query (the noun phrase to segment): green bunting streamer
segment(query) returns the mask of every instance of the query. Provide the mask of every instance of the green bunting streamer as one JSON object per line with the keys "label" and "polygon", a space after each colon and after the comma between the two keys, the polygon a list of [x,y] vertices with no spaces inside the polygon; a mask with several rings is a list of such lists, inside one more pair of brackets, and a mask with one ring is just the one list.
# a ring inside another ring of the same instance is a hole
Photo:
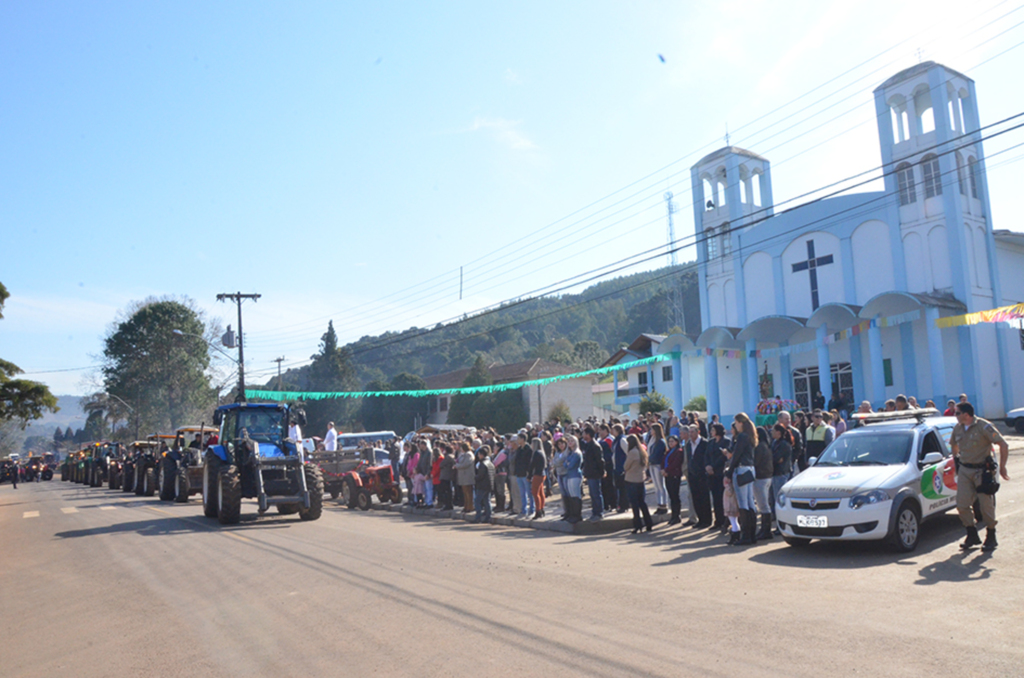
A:
{"label": "green bunting streamer", "polygon": [[519,389],[525,386],[543,385],[586,376],[602,375],[625,370],[635,367],[671,360],[682,355],[678,353],[662,354],[637,360],[632,362],[540,379],[482,386],[457,388],[395,391],[354,391],[332,392],[288,391],[274,391],[254,389],[246,389],[246,397],[255,400],[266,400],[278,402],[319,400],[345,398],[390,397],[400,396],[415,397],[426,397],[450,395],[488,393]]}

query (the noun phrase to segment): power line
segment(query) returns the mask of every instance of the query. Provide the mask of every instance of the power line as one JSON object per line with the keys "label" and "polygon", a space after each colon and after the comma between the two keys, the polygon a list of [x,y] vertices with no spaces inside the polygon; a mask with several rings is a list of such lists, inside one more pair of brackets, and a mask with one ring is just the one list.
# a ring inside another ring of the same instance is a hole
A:
{"label": "power line", "polygon": [[[857,70],[862,67],[921,35],[931,32],[943,22],[937,21],[929,27],[889,47],[866,60],[836,76],[818,85],[783,105],[744,124],[733,131],[739,131],[774,114],[803,99],[811,94]],[[581,213],[622,192],[659,174],[712,145],[708,144],[681,157],[662,167],[587,205],[528,234],[525,238],[528,239],[555,226]],[[444,285],[450,279],[454,283],[454,274],[458,272],[454,270],[439,275],[425,282],[430,282],[441,279],[443,281],[424,289],[423,284],[409,287],[386,296],[380,300],[369,301],[346,310],[337,312],[351,316],[354,311],[371,305],[376,306],[383,300],[415,289],[420,293],[413,298],[404,299],[406,306],[423,298],[423,294]],[[899,59],[887,63],[881,67],[834,91],[790,115],[798,114],[826,100],[830,97],[894,63]],[[516,241],[502,246],[464,265],[467,269],[479,262],[489,261],[491,257],[513,246],[522,246],[523,238]],[[972,35],[1018,10],[1024,6],[1019,6],[991,21],[968,34]],[[321,321],[337,314],[332,314],[320,317],[314,320],[307,321],[280,328],[282,331],[290,328]],[[986,14],[1003,5],[1007,0],[1002,1],[980,12],[973,17],[972,21]],[[763,132],[785,121],[779,120],[747,136],[754,137]],[[592,217],[623,202],[619,201],[600,210],[590,216]],[[471,282],[476,277],[471,274],[466,276],[467,290]],[[645,187],[631,196],[627,196],[624,200],[634,197],[651,187]],[[283,336],[274,332],[263,335],[266,337]],[[370,317],[379,317],[378,313]],[[839,102],[847,100],[849,96]],[[792,125],[785,129],[792,129]],[[934,42],[937,38],[926,44]],[[814,115],[819,115],[822,111]]]}

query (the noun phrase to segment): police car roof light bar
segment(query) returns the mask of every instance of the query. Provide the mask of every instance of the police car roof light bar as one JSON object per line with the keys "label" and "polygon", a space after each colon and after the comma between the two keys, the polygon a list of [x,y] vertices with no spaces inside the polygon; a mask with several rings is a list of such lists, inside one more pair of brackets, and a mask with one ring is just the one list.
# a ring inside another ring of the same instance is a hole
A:
{"label": "police car roof light bar", "polygon": [[905,419],[916,419],[920,422],[929,417],[939,416],[942,414],[935,408],[913,408],[905,410],[890,412],[855,413],[850,418],[860,421],[865,424],[873,422],[891,421]]}

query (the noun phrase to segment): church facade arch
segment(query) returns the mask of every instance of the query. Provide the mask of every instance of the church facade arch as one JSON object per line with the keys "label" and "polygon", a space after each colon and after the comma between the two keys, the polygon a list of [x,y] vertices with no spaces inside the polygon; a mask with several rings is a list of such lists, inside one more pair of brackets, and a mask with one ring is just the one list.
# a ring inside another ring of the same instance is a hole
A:
{"label": "church facade arch", "polygon": [[743,263],[744,293],[747,318],[758,318],[768,314],[773,314],[777,312],[772,258],[767,252],[755,252],[746,258]]}
{"label": "church facade arch", "polygon": [[931,292],[934,288],[931,275],[931,267],[929,261],[928,247],[924,237],[916,231],[909,231],[903,237],[903,241],[908,284],[908,291],[916,293],[924,293]]}
{"label": "church facade arch", "polygon": [[793,239],[782,253],[782,264],[786,307],[783,314],[800,317],[807,317],[823,303],[830,301],[841,301],[845,298],[840,238],[833,234],[821,231],[811,231]]}
{"label": "church facade arch", "polygon": [[933,290],[947,290],[952,288],[952,276],[950,270],[948,239],[947,231],[944,225],[940,224],[931,228],[927,233],[928,253],[928,260],[930,264]]}
{"label": "church facade arch", "polygon": [[861,304],[882,291],[895,289],[896,285],[894,274],[892,248],[879,245],[889,240],[889,225],[879,220],[869,220],[860,224],[852,233],[851,239],[854,267],[854,281],[856,293],[856,302]]}

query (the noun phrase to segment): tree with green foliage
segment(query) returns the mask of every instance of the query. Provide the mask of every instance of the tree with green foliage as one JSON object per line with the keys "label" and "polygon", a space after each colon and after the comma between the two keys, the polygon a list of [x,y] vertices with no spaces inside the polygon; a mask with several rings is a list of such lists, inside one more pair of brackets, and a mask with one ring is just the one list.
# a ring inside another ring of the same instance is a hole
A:
{"label": "tree with green foliage", "polygon": [[705,395],[699,395],[691,398],[686,404],[684,409],[687,411],[695,411],[706,412],[707,408],[707,403]]}
{"label": "tree with green foliage", "polygon": [[[42,418],[44,411],[56,412],[58,408],[56,399],[45,384],[15,377],[24,372],[18,366],[0,358],[0,422],[13,423],[24,430],[29,421]],[[3,319],[4,304],[10,295],[6,287],[0,282],[0,319]]]}
{"label": "tree with green foliage", "polygon": [[470,410],[469,420],[471,425],[479,427],[492,427],[500,433],[515,432],[524,426],[527,421],[527,414],[523,400],[521,388],[480,394]]}
{"label": "tree with green foliage", "polygon": [[[471,410],[475,401],[482,394],[457,394],[451,400],[447,416],[447,422],[451,424],[469,424]],[[462,383],[463,388],[492,385],[493,380],[490,372],[482,355],[478,354],[472,367]]]}
{"label": "tree with green foliage", "polygon": [[[310,391],[335,392],[355,390],[355,372],[352,366],[350,351],[346,348],[339,347],[337,335],[333,326],[333,321],[329,321],[327,331],[322,335],[318,352],[312,356],[308,372],[308,387]],[[328,429],[328,424],[332,421],[341,428],[351,420],[354,409],[351,399],[345,398],[313,400],[306,404],[307,426],[307,435],[315,435],[322,436]]]}
{"label": "tree with green foliage", "polygon": [[212,412],[218,397],[209,377],[210,359],[207,335],[216,331],[205,322],[202,314],[190,299],[151,298],[131,304],[110,328],[105,338],[102,370],[106,392],[132,405],[132,426],[141,433],[171,431],[178,426],[212,420]]}
{"label": "tree with green foliage", "polygon": [[[361,421],[366,430],[391,430],[401,435],[413,429],[417,421],[423,422],[427,414],[428,398],[416,396],[381,396],[363,398],[360,409]],[[426,389],[426,383],[420,377],[406,373],[401,373],[388,382],[377,380],[367,383],[365,391],[418,391]]]}
{"label": "tree with green foliage", "polygon": [[547,416],[546,421],[551,422],[560,422],[570,421],[572,418],[570,409],[567,403],[563,400],[558,400],[549,410]]}
{"label": "tree with green foliage", "polygon": [[655,391],[648,391],[640,400],[639,407],[640,414],[655,413],[664,412],[672,406],[670,400],[662,393]]}

